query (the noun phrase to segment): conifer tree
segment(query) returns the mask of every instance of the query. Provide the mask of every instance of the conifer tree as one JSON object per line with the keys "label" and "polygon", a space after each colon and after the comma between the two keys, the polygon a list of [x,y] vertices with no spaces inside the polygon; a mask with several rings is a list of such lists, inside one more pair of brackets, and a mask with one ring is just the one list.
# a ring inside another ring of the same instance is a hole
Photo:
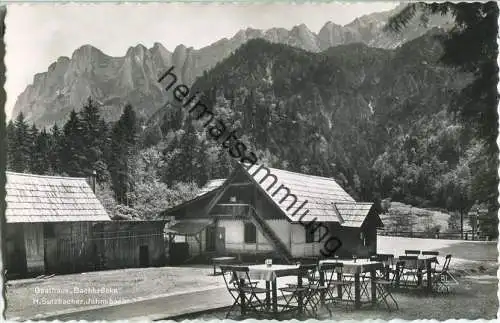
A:
{"label": "conifer tree", "polygon": [[82,123],[77,113],[73,110],[70,114],[69,120],[66,123],[63,128],[63,135],[60,152],[61,170],[66,174],[70,176],[89,176],[83,172],[83,165],[85,161],[83,138]]}
{"label": "conifer tree", "polygon": [[32,160],[30,164],[30,172],[43,175],[48,173],[50,169],[50,161],[48,157],[50,154],[50,146],[51,140],[50,135],[43,128],[36,136],[34,142],[32,153]]}
{"label": "conifer tree", "polygon": [[115,194],[115,197],[118,203],[132,206],[132,201],[128,198],[134,190],[134,173],[135,169],[134,164],[135,155],[137,154],[137,141],[138,127],[136,115],[131,105],[126,105],[121,116],[112,129],[111,140],[110,158],[108,161],[108,167],[111,179],[112,188]]}
{"label": "conifer tree", "polygon": [[15,153],[16,145],[15,146],[16,132],[16,128],[14,123],[11,119],[6,127],[7,147],[7,170],[14,170],[13,165],[13,157]]}
{"label": "conifer tree", "polygon": [[85,174],[92,174],[94,170],[97,172],[97,179],[102,182],[103,173],[104,155],[103,150],[106,138],[106,129],[105,124],[103,125],[98,106],[95,101],[94,101],[89,97],[79,114],[82,130],[82,144],[84,151],[84,155],[85,159],[82,165],[82,172]]}
{"label": "conifer tree", "polygon": [[12,170],[18,172],[23,172],[27,170],[30,158],[31,148],[30,138],[29,131],[29,126],[26,122],[22,111],[17,117],[15,123],[15,134],[13,140],[11,141],[13,150],[12,153]]}
{"label": "conifer tree", "polygon": [[35,158],[40,158],[40,156],[36,157],[35,155],[36,143],[39,132],[39,131],[35,124],[32,124],[28,132],[28,136],[27,140],[29,144],[30,149],[29,147],[30,152],[27,166],[27,170],[32,173],[33,172],[33,165],[38,162]]}
{"label": "conifer tree", "polygon": [[63,138],[62,133],[56,122],[52,128],[50,132],[49,152],[47,157],[50,164],[50,173],[55,175],[62,173],[61,166],[61,158],[60,160],[62,140]]}

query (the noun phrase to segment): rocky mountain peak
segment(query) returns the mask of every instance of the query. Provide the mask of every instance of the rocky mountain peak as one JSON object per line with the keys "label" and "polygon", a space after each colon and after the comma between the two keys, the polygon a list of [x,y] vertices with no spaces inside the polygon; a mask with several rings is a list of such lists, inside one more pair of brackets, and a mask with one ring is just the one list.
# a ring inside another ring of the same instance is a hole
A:
{"label": "rocky mountain peak", "polygon": [[[12,113],[15,117],[21,110],[28,119],[41,126],[50,125],[56,121],[62,121],[70,110],[78,110],[90,94],[107,108],[105,117],[109,120],[117,120],[124,102],[130,102],[142,114],[149,116],[155,113],[156,109],[164,104],[165,99],[157,82],[157,77],[170,66],[175,66],[179,80],[186,84],[191,84],[201,75],[226,58],[243,44],[252,39],[261,38],[273,43],[285,44],[312,52],[319,52],[338,45],[361,42],[372,47],[393,48],[422,35],[429,29],[418,25],[413,26],[406,32],[397,35],[381,32],[387,18],[395,12],[375,13],[355,20],[351,23],[343,26],[328,21],[317,34],[313,32],[304,24],[298,25],[289,30],[282,28],[273,28],[266,30],[251,28],[242,29],[229,39],[222,39],[200,49],[194,49],[183,44],[178,45],[172,53],[157,41],[149,50],[142,43],[128,48],[125,56],[111,57],[89,44],[82,46],[75,50],[71,58],[62,57],[48,67],[47,72],[36,74],[33,81],[18,98]],[[439,24],[439,20],[431,20],[430,28]]]}

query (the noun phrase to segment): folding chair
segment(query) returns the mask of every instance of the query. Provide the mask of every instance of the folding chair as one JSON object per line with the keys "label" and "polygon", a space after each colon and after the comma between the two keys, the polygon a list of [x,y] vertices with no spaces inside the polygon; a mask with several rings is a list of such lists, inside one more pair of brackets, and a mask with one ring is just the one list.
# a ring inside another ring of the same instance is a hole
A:
{"label": "folding chair", "polygon": [[[389,276],[387,273],[382,273],[382,275],[378,277],[374,280],[377,291],[377,305],[383,303],[384,303],[388,310],[392,311],[391,303],[393,304],[396,310],[400,309],[399,308],[398,304],[394,297],[393,297],[391,289],[395,285],[395,281],[397,277],[395,274],[391,279],[385,278]],[[404,263],[405,262],[401,261],[395,266],[400,268],[404,268]]]}
{"label": "folding chair", "polygon": [[405,250],[405,255],[415,255],[417,256],[421,254],[421,251],[419,250]]}
{"label": "folding chair", "polygon": [[258,294],[266,293],[266,289],[257,287],[257,282],[252,282],[248,274],[249,270],[248,267],[238,266],[220,266],[221,272],[227,289],[234,301],[228,312],[225,314],[227,319],[235,307],[242,307],[244,302],[245,310],[247,309],[251,312],[259,312],[264,307],[264,303],[258,298]]}
{"label": "folding chair", "polygon": [[[405,267],[405,261],[404,261],[398,260],[400,261],[397,261],[394,268],[389,268],[389,271],[386,276],[388,280],[392,281],[394,285],[394,287],[399,287],[400,285],[400,281],[403,271],[404,273]],[[390,279],[390,274],[392,274],[392,279]]]}
{"label": "folding chair", "polygon": [[418,276],[420,272],[424,269],[419,267],[418,256],[400,256],[399,259],[405,262],[405,267],[401,274],[402,279],[403,283],[406,287],[414,287],[418,286]]}
{"label": "folding chair", "polygon": [[339,262],[338,263],[328,264],[323,264],[320,270],[323,270],[325,278],[325,284],[327,289],[326,293],[327,301],[334,305],[340,304],[342,303],[346,305],[346,308],[354,304],[354,276],[343,272],[343,263]]}
{"label": "folding chair", "polygon": [[[317,276],[317,265],[313,264],[302,264],[298,269],[297,274],[302,281],[302,284],[287,284],[287,287],[279,288],[285,301],[285,304],[279,304],[283,308],[283,312],[297,312],[301,314],[300,309],[309,316],[317,317],[317,311],[320,304],[320,292],[325,288],[320,286],[320,282]],[[299,306],[300,298],[302,298],[302,307]]]}
{"label": "folding chair", "polygon": [[449,263],[450,265],[452,254],[445,255],[445,261],[441,270],[435,270],[433,274],[432,280],[433,290],[439,292],[443,291],[446,293],[450,293],[450,283],[449,279],[452,279],[454,286],[459,284],[455,277],[450,273],[449,268]]}

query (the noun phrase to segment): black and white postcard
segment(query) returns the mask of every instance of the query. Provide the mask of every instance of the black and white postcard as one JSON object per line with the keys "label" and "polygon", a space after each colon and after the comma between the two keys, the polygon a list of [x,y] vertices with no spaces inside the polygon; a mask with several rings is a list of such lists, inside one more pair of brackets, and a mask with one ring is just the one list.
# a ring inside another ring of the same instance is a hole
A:
{"label": "black and white postcard", "polygon": [[9,4],[1,8],[5,72],[0,79],[4,86],[5,122],[2,126],[1,169],[2,248],[5,318],[10,321],[131,320],[339,320],[496,319],[498,310],[498,80],[498,6],[496,2],[466,3],[439,2],[249,3],[165,3]]}

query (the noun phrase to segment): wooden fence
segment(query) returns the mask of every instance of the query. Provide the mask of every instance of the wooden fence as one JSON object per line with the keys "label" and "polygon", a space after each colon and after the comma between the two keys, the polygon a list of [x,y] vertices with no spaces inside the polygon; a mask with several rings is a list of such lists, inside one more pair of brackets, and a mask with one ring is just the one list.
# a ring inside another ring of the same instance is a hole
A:
{"label": "wooden fence", "polygon": [[488,239],[483,236],[479,233],[471,230],[463,232],[463,236],[461,232],[440,232],[418,231],[394,231],[378,230],[377,233],[378,235],[387,236],[405,237],[416,238],[439,239],[460,240],[472,240],[477,241],[481,240],[483,241]]}

